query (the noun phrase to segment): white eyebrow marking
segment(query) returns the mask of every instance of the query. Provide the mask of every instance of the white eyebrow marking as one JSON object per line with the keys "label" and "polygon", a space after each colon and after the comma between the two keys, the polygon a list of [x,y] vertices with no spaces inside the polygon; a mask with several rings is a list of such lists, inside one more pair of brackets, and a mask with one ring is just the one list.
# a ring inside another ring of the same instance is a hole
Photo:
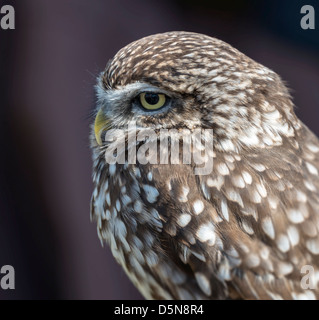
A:
{"label": "white eyebrow marking", "polygon": [[112,102],[120,100],[123,100],[123,97],[130,99],[139,93],[144,92],[155,92],[162,93],[168,96],[172,95],[168,91],[157,87],[147,83],[141,82],[136,82],[128,84],[124,86],[119,86],[111,90],[105,90],[102,81],[103,76],[99,76],[98,84],[95,87],[98,100],[98,106],[104,103],[107,101]]}

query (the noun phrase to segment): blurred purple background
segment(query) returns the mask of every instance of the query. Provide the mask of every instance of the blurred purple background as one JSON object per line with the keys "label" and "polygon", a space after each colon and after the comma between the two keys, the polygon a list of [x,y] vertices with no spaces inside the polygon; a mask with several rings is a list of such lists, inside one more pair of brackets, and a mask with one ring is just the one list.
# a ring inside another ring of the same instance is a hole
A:
{"label": "blurred purple background", "polygon": [[[298,115],[319,136],[319,1],[271,0],[212,1],[186,0],[165,1],[129,0],[40,0],[10,1],[0,1],[0,6],[11,3],[16,11],[16,30],[0,30],[0,255],[0,266],[7,264],[14,265],[16,272],[16,290],[0,290],[0,299],[141,299],[140,295],[130,283],[122,269],[115,263],[108,248],[102,248],[97,236],[95,223],[89,223],[89,204],[92,190],[91,175],[91,163],[88,137],[91,112],[94,106],[94,91],[95,77],[105,66],[108,60],[124,45],[149,34],[174,30],[182,30],[200,32],[222,39],[254,59],[279,73],[292,89]],[[317,14],[317,30],[301,30],[300,25],[300,8],[306,4],[313,5]]]}

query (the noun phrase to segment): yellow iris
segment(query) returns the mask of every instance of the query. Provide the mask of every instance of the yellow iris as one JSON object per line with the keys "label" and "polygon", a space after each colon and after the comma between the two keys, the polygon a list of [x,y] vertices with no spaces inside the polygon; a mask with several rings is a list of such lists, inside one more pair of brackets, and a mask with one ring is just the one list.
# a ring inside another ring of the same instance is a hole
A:
{"label": "yellow iris", "polygon": [[163,107],[166,101],[166,96],[163,94],[153,93],[147,92],[145,92],[140,94],[140,102],[143,107],[148,110],[155,110],[160,108]]}

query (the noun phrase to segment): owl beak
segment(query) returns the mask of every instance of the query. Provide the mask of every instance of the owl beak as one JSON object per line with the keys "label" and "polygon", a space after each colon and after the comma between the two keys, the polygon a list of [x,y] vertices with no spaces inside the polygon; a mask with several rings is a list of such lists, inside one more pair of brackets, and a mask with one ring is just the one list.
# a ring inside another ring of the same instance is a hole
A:
{"label": "owl beak", "polygon": [[98,144],[98,145],[102,145],[102,139],[101,137],[103,132],[107,131],[110,127],[110,121],[106,116],[104,112],[100,109],[97,114],[95,120],[94,127],[95,137]]}

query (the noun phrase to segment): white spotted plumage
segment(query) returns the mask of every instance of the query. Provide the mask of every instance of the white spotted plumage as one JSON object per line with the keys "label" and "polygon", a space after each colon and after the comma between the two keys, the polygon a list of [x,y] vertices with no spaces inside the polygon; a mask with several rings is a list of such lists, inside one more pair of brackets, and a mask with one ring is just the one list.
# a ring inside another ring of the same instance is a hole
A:
{"label": "white spotted plumage", "polygon": [[[213,129],[214,148],[207,153],[205,161],[213,161],[213,170],[207,175],[194,175],[194,162],[185,164],[124,163],[106,164],[106,155],[118,143],[103,140],[103,135],[96,140],[93,127],[91,139],[93,154],[93,180],[95,184],[91,206],[91,217],[96,220],[99,238],[108,243],[114,256],[143,295],[149,299],[319,299],[318,289],[310,290],[300,287],[302,266],[309,265],[315,268],[314,283],[319,286],[319,140],[296,116],[292,100],[287,88],[276,73],[257,63],[222,41],[202,35],[188,32],[170,32],[144,38],[130,44],[119,51],[98,78],[97,91],[97,113],[108,119],[107,128],[122,129],[133,121],[139,129],[150,128],[155,130],[155,142],[160,129],[186,129],[192,132],[197,128]],[[147,112],[137,105],[136,99],[140,93],[154,90],[169,97],[173,103],[157,111]],[[203,145],[188,149],[193,154],[203,152]],[[129,151],[122,147],[117,152],[125,154]],[[171,159],[166,151],[164,159]]]}

